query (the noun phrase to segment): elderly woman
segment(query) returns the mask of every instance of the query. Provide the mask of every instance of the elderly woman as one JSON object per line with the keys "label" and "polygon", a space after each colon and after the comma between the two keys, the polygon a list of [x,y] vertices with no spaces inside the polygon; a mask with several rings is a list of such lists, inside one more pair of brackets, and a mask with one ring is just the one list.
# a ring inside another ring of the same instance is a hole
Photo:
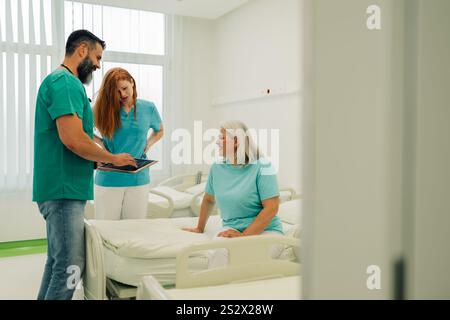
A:
{"label": "elderly woman", "polygon": [[[222,238],[229,238],[265,234],[283,234],[281,221],[277,215],[279,203],[279,193],[277,180],[274,170],[261,156],[259,149],[254,143],[245,124],[238,121],[230,121],[222,124],[218,141],[219,150],[224,159],[222,162],[213,164],[210,171],[202,203],[197,227],[183,229],[192,232],[203,233],[211,210],[216,200],[219,207],[224,229],[217,233],[215,239]],[[210,267],[226,264],[227,260],[227,252],[223,250],[218,250],[210,261]],[[271,256],[276,256],[279,252],[275,249]]]}

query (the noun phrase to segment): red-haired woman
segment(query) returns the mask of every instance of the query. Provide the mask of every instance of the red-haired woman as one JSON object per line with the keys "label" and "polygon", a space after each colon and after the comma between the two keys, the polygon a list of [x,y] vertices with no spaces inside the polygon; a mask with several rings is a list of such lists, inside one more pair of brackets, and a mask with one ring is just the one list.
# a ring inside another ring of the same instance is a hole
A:
{"label": "red-haired woman", "polygon": [[[148,151],[163,135],[163,127],[160,116],[154,104],[148,101],[137,98],[136,84],[129,72],[121,68],[113,68],[108,71],[103,80],[94,108],[94,115],[95,125],[103,137],[102,142],[105,148],[113,154],[127,152],[135,158],[145,158]],[[97,171],[95,178],[95,211],[96,219],[118,220],[123,219],[142,219],[146,217],[148,200],[148,192],[150,180],[149,170],[148,168],[136,174]],[[149,129],[154,130],[148,138]]]}

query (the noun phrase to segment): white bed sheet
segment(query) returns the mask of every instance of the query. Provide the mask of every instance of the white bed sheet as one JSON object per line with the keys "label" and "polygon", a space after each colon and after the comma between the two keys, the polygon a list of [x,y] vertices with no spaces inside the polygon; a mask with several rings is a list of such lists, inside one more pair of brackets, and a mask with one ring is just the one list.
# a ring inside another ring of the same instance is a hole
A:
{"label": "white bed sheet", "polygon": [[[154,258],[170,258],[174,257],[183,249],[193,243],[209,240],[207,232],[202,234],[187,232],[182,230],[182,226],[195,226],[197,218],[180,218],[178,219],[151,219],[110,221],[102,220],[93,220],[92,223],[95,226],[103,240],[104,246],[118,255],[125,257],[149,259]],[[213,227],[214,223],[213,220],[209,229]]]}
{"label": "white bed sheet", "polygon": [[[213,238],[216,233],[223,227],[219,216],[212,216],[208,220],[204,234],[195,234],[182,231],[181,227],[196,227],[198,217],[188,217],[168,219],[130,220],[124,223],[125,220],[119,221],[92,221],[99,231],[105,242],[105,269],[107,277],[122,283],[135,286],[139,284],[143,276],[152,275],[164,286],[175,284],[176,256],[180,250],[196,241],[202,241]],[[190,269],[195,270],[207,269],[208,257],[203,254],[191,258]],[[283,229],[286,235],[293,235],[299,226],[283,222]],[[291,248],[282,252],[281,259],[292,259],[294,254]],[[156,230],[152,237],[146,237],[151,230],[155,230],[155,225],[162,230]],[[167,237],[171,238],[169,244],[164,242]],[[151,252],[152,248],[156,248],[156,252]],[[177,235],[180,238],[174,239]]]}
{"label": "white bed sheet", "polygon": [[[107,277],[119,282],[133,286],[137,286],[140,282],[143,276],[152,275],[164,286],[175,284],[176,256],[162,258],[141,258],[121,256],[118,252],[105,247],[105,269]],[[216,216],[212,216],[208,220],[204,235],[207,239],[211,239],[222,226],[220,217]],[[166,223],[178,228],[187,227],[195,227],[199,218],[194,218],[185,218],[163,219]],[[190,259],[190,270],[194,271],[198,270],[207,269],[208,257],[205,255],[198,255]]]}
{"label": "white bed sheet", "polygon": [[[197,225],[198,217],[188,217],[168,219],[151,219],[110,221],[104,220],[92,220],[91,222],[99,232],[103,240],[105,246],[115,253],[124,257],[149,259],[154,258],[171,258],[176,256],[180,250],[193,243],[209,240],[223,227],[219,216],[211,216],[208,221],[207,225],[203,234],[194,233],[183,231],[181,227],[193,227]],[[294,225],[283,223],[284,232],[289,235]]]}

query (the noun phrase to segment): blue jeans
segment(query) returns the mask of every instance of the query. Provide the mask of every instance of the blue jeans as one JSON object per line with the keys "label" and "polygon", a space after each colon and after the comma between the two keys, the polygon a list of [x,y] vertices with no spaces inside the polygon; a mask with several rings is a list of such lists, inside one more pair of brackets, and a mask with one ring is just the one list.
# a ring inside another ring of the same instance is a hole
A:
{"label": "blue jeans", "polygon": [[85,265],[84,215],[86,201],[63,199],[59,200],[53,200],[37,203],[40,211],[46,221],[47,238],[48,244],[47,259],[41,285],[38,296],[38,300],[71,300],[77,285],[82,278]]}

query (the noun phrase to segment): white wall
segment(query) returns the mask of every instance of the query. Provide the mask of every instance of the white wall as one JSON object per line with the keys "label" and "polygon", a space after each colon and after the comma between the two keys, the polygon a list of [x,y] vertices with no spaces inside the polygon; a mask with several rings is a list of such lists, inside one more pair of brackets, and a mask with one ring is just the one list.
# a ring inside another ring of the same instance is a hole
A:
{"label": "white wall", "polygon": [[448,15],[450,11],[450,2],[446,0],[419,0],[410,2],[412,9],[410,32],[417,36],[411,47],[416,51],[412,59],[415,65],[408,77],[412,83],[410,87],[411,103],[409,112],[412,116],[408,140],[413,161],[409,163],[407,171],[411,178],[407,200],[410,205],[406,214],[408,221],[408,229],[405,239],[407,243],[407,299],[450,299],[450,279],[448,275],[450,268],[450,229],[450,128],[449,124],[450,114],[450,40],[449,36],[450,22]]}
{"label": "white wall", "polygon": [[[184,106],[192,114],[185,126],[192,129],[194,120],[203,120],[204,128],[217,128],[221,121],[235,119],[242,120],[250,127],[257,129],[279,129],[280,153],[280,161],[279,182],[281,186],[292,186],[301,191],[300,169],[301,165],[300,138],[301,104],[300,93],[288,94],[239,102],[240,99],[255,95],[267,88],[291,91],[301,88],[299,72],[301,57],[300,53],[299,0],[253,0],[217,20],[210,22],[185,18],[184,39],[185,50],[184,57],[185,75]],[[235,102],[224,105],[213,106],[212,100],[231,100]]]}
{"label": "white wall", "polygon": [[2,221],[0,225],[0,242],[14,241],[46,238],[45,221],[40,213],[36,204],[31,201],[31,191],[23,191],[25,192],[12,193],[2,192],[0,195],[0,213]]}
{"label": "white wall", "polygon": [[[446,0],[343,0],[337,1],[314,0],[306,2],[311,20],[306,46],[308,50],[306,57],[306,81],[312,83],[306,98],[305,119],[312,123],[306,132],[305,149],[305,208],[303,241],[304,295],[308,298],[359,298],[449,299],[450,295],[450,256],[448,248],[450,241],[450,168],[449,120],[450,40],[448,36],[450,3]],[[366,8],[372,4],[380,5],[382,14],[382,30],[369,32],[365,27]],[[372,263],[381,267],[381,290],[367,290],[365,268]],[[393,274],[397,259],[404,259],[404,271]],[[404,282],[404,287],[394,285]]]}
{"label": "white wall", "polygon": [[[311,299],[385,299],[393,297],[393,265],[398,255],[401,239],[395,234],[400,232],[401,184],[401,158],[398,151],[402,149],[401,140],[402,85],[398,81],[402,74],[402,12],[401,1],[377,0],[313,0],[307,2],[308,7],[307,18],[313,21],[305,45],[308,51],[306,66],[307,84],[311,83],[306,99],[305,118],[307,125],[305,145],[305,187],[303,248],[304,296]],[[378,31],[369,31],[366,26],[366,9],[373,4],[380,5],[382,12],[382,29]],[[377,265],[381,271],[381,289],[369,290],[365,284],[369,276],[366,272],[370,265]]]}
{"label": "white wall", "polygon": [[[211,93],[212,37],[213,37],[212,29],[214,23],[209,20],[196,18],[182,17],[176,17],[175,21],[179,31],[176,35],[175,42],[179,50],[175,50],[174,64],[174,72],[175,76],[178,80],[174,87],[174,93],[176,101],[174,104],[174,117],[169,121],[174,121],[173,129],[185,129],[194,134],[194,120],[204,120],[210,111]],[[185,164],[176,165],[172,164],[172,174],[193,173],[199,170],[209,170],[207,165],[195,164]],[[194,151],[192,147],[190,160],[194,162]],[[179,141],[175,141],[170,143],[173,148]],[[170,141],[169,133],[165,141]]]}

